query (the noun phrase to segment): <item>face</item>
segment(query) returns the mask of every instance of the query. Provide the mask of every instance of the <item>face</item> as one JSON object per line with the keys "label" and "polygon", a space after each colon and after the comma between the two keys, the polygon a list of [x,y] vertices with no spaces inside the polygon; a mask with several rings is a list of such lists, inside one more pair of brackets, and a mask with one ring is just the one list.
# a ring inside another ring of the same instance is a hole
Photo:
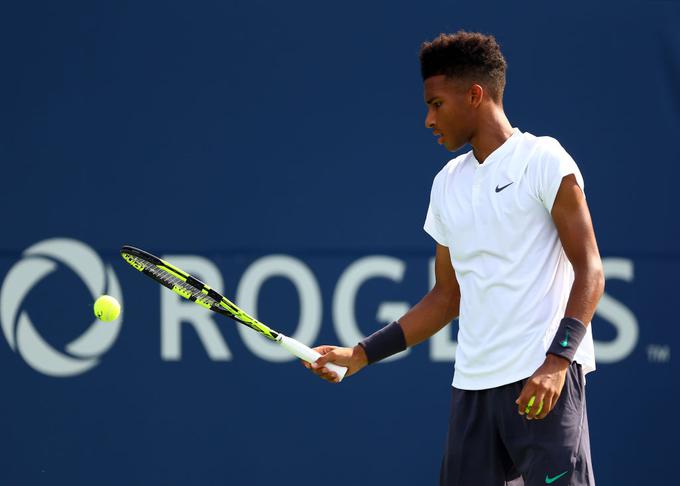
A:
{"label": "face", "polygon": [[459,149],[469,142],[474,133],[478,106],[479,102],[477,90],[481,88],[477,85],[471,85],[461,80],[450,79],[443,75],[435,75],[424,80],[424,98],[428,108],[425,124],[427,128],[432,129],[434,135],[439,136],[438,143],[444,145],[447,150],[454,151]]}

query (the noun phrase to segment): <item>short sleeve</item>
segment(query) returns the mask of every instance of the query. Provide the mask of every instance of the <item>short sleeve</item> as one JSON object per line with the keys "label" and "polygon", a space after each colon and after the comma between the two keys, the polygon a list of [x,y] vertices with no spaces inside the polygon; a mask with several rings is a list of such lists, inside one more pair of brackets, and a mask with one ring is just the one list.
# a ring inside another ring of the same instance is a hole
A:
{"label": "short sleeve", "polygon": [[555,200],[561,183],[564,177],[573,173],[577,182],[584,194],[584,181],[581,173],[575,161],[557,141],[553,139],[549,139],[542,154],[537,173],[538,180],[536,181],[537,195],[547,210],[551,212]]}
{"label": "short sleeve", "polygon": [[442,188],[444,174],[441,171],[435,178],[433,182],[428,209],[424,225],[424,230],[439,244],[447,247],[449,246],[446,228],[441,215],[441,210],[443,187]]}

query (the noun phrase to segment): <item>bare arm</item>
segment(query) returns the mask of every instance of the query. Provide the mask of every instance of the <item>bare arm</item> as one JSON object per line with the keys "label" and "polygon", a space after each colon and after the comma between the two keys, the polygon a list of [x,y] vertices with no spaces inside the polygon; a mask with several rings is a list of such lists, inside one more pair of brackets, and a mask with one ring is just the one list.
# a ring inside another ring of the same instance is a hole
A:
{"label": "bare arm", "polygon": [[449,322],[459,315],[460,299],[460,289],[451,263],[449,249],[437,243],[435,259],[435,285],[426,295],[399,320],[405,336],[408,348],[413,346],[431,337]]}
{"label": "bare arm", "polygon": [[[458,316],[460,304],[460,291],[451,262],[448,248],[437,244],[435,258],[435,285],[426,295],[399,320],[408,347],[414,346],[432,336],[454,318]],[[327,381],[337,382],[337,378],[334,373],[325,368],[324,364],[330,361],[349,368],[346,377],[354,374],[367,365],[368,361],[363,347],[358,344],[352,348],[347,348],[332,346],[321,346],[314,349],[322,355],[313,366],[303,361],[302,364]]]}
{"label": "bare arm", "polygon": [[[551,212],[552,217],[565,252],[573,267],[575,276],[564,316],[576,318],[587,325],[591,320],[598,302],[604,290],[604,279],[602,265],[587,204],[583,193],[573,174],[563,178]],[[518,406],[518,412],[530,419],[542,419],[554,408],[563,388],[569,361],[561,357],[549,354],[544,362],[528,380],[516,402]],[[527,406],[532,396],[535,396],[535,403],[543,405],[528,409]]]}
{"label": "bare arm", "polygon": [[564,250],[574,269],[575,276],[565,313],[566,316],[578,319],[586,325],[591,321],[598,303],[604,291],[604,275],[600,256],[596,241],[589,210],[584,196],[573,175],[568,175],[562,181],[551,214],[559,235]]}

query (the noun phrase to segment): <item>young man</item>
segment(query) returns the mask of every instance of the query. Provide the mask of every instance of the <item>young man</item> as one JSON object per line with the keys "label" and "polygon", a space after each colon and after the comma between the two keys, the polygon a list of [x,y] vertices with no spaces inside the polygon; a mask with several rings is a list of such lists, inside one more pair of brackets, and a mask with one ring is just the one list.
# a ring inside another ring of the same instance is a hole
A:
{"label": "young man", "polygon": [[322,357],[310,368],[325,380],[336,381],[337,377],[323,366],[329,361],[349,367],[348,376],[368,365],[429,338],[455,317],[460,318],[448,437],[440,478],[441,486],[560,485],[594,486],[590,455],[583,375],[595,368],[592,334],[589,324],[604,288],[602,267],[578,166],[554,138],[534,136],[511,126],[502,105],[506,64],[495,38],[477,33],[457,32],[423,44],[420,55],[425,101],[428,107],[425,124],[450,152],[470,143],[472,150],[451,160],[434,179],[424,229],[436,242],[435,287],[403,317],[372,335],[353,348],[318,347]]}

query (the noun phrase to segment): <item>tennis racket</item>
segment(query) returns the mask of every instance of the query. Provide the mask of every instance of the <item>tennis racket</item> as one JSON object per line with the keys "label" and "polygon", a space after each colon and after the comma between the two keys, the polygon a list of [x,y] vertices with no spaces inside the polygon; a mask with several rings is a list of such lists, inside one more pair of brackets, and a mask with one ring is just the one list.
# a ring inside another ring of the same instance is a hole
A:
{"label": "tennis racket", "polygon": [[[322,355],[300,342],[272,329],[246,313],[232,302],[204,283],[175,266],[155,256],[140,249],[125,245],[120,250],[121,256],[133,267],[184,298],[215,312],[226,316],[253,329],[269,339],[278,343],[294,355],[310,363],[314,362]],[[348,368],[331,363],[326,363],[325,367],[331,371],[335,372],[341,382]]]}

